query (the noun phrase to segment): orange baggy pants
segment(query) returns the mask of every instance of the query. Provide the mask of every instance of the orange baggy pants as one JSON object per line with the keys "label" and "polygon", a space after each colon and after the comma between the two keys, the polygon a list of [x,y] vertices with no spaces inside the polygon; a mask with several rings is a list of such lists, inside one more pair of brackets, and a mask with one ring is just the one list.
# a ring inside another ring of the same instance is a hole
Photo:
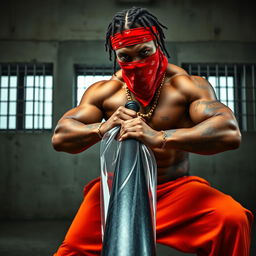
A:
{"label": "orange baggy pants", "polygon": [[[156,230],[157,242],[174,248],[183,252],[194,253],[201,256],[249,256],[251,224],[253,220],[253,216],[251,212],[243,207],[231,197],[211,187],[207,181],[201,178],[193,176],[179,178],[157,186],[157,205]],[[63,242],[54,256],[91,256],[100,255],[102,245],[101,232],[100,203],[100,179],[98,178],[89,183],[84,190],[84,199],[67,233]]]}

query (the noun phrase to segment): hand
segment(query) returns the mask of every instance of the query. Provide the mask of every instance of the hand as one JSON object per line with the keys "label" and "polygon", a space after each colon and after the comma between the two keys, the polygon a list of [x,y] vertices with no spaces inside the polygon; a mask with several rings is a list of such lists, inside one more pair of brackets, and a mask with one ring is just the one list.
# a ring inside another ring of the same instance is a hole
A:
{"label": "hand", "polygon": [[151,148],[161,147],[163,140],[163,136],[161,131],[156,131],[146,124],[145,120],[141,117],[138,117],[124,121],[121,123],[121,127],[119,139],[120,141],[124,140],[128,138],[132,138],[136,139],[140,141]]}
{"label": "hand", "polygon": [[137,117],[137,115],[135,111],[128,109],[123,106],[120,106],[105,123],[103,123],[100,129],[101,134],[103,135],[114,127],[120,125],[125,121],[133,119]]}

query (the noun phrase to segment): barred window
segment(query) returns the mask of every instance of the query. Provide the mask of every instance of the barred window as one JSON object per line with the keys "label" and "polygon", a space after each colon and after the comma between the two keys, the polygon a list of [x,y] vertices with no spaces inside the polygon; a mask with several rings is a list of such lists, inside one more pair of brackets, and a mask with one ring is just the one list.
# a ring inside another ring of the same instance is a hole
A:
{"label": "barred window", "polygon": [[216,93],[217,99],[229,107],[234,113],[238,121],[241,131],[256,131],[256,103],[255,72],[255,64],[216,64],[194,63],[186,63],[181,66],[191,75],[196,75],[201,76],[208,80],[213,87]]}
{"label": "barred window", "polygon": [[98,81],[105,80],[107,80],[111,78],[113,73],[112,68],[113,67],[94,67],[83,65],[76,65],[74,66],[75,70],[75,98],[74,100],[75,104],[73,105],[77,106],[79,103],[86,89],[94,83]]}
{"label": "barred window", "polygon": [[0,64],[0,130],[37,130],[52,129],[52,103],[53,81],[53,65],[45,63],[27,64],[8,63],[6,64]]}

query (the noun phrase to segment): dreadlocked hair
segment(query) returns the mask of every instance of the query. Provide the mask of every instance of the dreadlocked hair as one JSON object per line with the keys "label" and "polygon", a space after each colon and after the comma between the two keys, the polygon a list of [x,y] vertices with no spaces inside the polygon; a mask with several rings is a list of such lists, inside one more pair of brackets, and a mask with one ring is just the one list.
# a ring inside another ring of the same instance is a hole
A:
{"label": "dreadlocked hair", "polygon": [[[108,26],[106,34],[105,48],[109,55],[109,60],[112,61],[112,53],[114,53],[114,60],[113,69],[115,75],[116,69],[116,54],[112,47],[110,37],[117,33],[127,29],[130,29],[140,27],[149,27],[151,31],[154,35],[158,44],[163,52],[165,53],[168,58],[170,57],[166,49],[165,42],[164,43],[165,36],[162,28],[169,29],[159,22],[157,18],[146,9],[138,7],[131,7],[133,8],[123,10],[115,14],[111,22]],[[152,26],[155,26],[159,34],[159,36],[153,31]]]}

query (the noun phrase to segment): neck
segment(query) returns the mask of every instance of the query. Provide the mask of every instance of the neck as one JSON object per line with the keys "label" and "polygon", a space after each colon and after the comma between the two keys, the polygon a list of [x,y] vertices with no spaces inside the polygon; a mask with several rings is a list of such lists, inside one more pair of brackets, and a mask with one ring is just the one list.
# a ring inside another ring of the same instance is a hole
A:
{"label": "neck", "polygon": [[[165,72],[164,75],[160,85],[157,90],[154,94],[154,96],[151,101],[149,105],[143,108],[144,111],[145,110],[148,108],[148,112],[147,110],[146,114],[143,110],[143,113],[141,112],[137,112],[138,116],[140,116],[149,120],[152,116],[158,104],[158,101],[160,96],[161,90],[165,80]],[[125,86],[127,98],[129,100],[133,100],[131,91],[129,90],[127,86]],[[141,104],[139,103],[140,104],[140,108],[142,108]],[[134,95],[133,96],[134,98]]]}

